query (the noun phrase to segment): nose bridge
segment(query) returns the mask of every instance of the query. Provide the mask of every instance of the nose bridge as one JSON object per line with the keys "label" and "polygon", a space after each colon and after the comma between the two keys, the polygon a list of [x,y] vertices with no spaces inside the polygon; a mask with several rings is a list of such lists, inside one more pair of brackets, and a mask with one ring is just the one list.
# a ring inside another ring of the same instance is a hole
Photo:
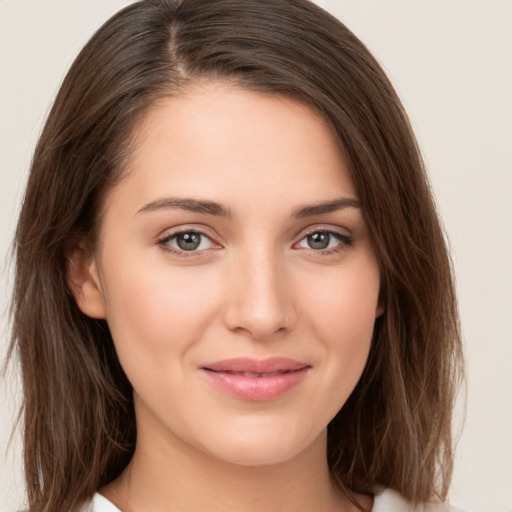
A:
{"label": "nose bridge", "polygon": [[290,285],[282,256],[272,246],[261,246],[244,249],[237,259],[236,268],[233,272],[230,285],[231,291],[227,312],[228,325],[232,329],[244,330],[250,332],[255,339],[263,339],[279,331],[287,330],[294,324],[294,312],[291,300]]}

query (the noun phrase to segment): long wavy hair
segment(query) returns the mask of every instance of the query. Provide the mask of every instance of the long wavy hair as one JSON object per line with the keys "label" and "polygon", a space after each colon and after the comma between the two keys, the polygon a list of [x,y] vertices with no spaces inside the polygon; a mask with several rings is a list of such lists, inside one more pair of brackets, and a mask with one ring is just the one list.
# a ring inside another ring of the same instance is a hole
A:
{"label": "long wavy hair", "polygon": [[320,112],[331,125],[348,160],[379,263],[385,312],[377,321],[369,359],[357,387],[328,428],[328,461],[335,478],[350,490],[370,493],[380,486],[391,487],[413,502],[445,498],[450,482],[453,458],[451,419],[455,391],[461,375],[461,345],[451,263],[418,147],[403,107],[380,66],[364,46],[340,21],[306,0],[147,0],[133,3],[116,14],[98,30],[76,58],[59,91],[35,151],[15,238],[16,271],[12,307],[12,334],[10,353],[20,359],[23,387],[24,463],[29,512],[77,511],[102,486],[119,476],[134,453],[136,430],[131,386],[117,360],[107,322],[86,317],[78,308],[66,280],[66,249],[73,240],[95,241],[104,194],[122,178],[132,135],[148,109],[163,97],[177,95],[196,80],[227,80],[250,90],[293,97]]}

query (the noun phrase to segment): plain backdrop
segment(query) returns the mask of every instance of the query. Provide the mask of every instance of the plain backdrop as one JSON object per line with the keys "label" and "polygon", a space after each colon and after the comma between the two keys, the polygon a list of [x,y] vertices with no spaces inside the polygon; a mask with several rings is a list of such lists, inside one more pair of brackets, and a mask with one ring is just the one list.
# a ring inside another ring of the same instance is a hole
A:
{"label": "plain backdrop", "polygon": [[[512,0],[318,0],[319,4],[334,13],[367,44],[389,75],[407,109],[426,159],[439,208],[450,240],[455,263],[468,368],[466,419],[458,447],[451,502],[476,511],[512,512],[512,339],[510,328],[512,310]],[[0,358],[4,355],[8,337],[7,305],[13,279],[8,254],[31,155],[51,102],[70,63],[96,28],[119,8],[131,2],[118,0],[0,0],[0,257],[2,261],[0,280]],[[23,494],[19,434],[15,434],[7,451],[8,443],[20,397],[15,368],[0,387],[0,511],[15,511],[21,503]],[[461,399],[456,422],[462,423],[464,405]]]}

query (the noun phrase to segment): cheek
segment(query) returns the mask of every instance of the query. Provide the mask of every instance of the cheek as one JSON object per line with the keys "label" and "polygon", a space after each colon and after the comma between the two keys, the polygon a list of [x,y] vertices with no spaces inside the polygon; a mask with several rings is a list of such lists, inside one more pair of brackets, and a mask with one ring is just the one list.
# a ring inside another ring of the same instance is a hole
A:
{"label": "cheek", "polygon": [[308,298],[304,310],[309,309],[308,317],[315,336],[321,341],[323,349],[323,380],[328,391],[327,395],[333,406],[331,413],[336,414],[348,397],[357,383],[365,367],[372,341],[375,321],[378,311],[379,289],[379,273],[375,264],[367,264],[357,269],[351,268],[350,272],[337,271],[323,286],[311,287],[309,293],[303,295]]}
{"label": "cheek", "polygon": [[315,287],[312,282],[301,294],[304,298],[304,309],[309,311],[314,322],[325,335],[328,340],[337,343],[353,343],[358,344],[358,340],[364,343],[372,333],[378,309],[380,282],[379,273],[376,265],[370,260],[365,263],[345,269],[339,269],[325,276],[321,282],[317,282]]}
{"label": "cheek", "polygon": [[[134,357],[144,356],[159,361],[164,353],[184,351],[187,347],[199,338],[202,325],[214,316],[218,302],[217,287],[212,282],[213,276],[206,275],[206,266],[202,269],[183,268],[177,269],[167,265],[142,265],[130,260],[122,261],[117,260],[115,266],[107,270],[108,280],[105,287],[107,291],[105,295],[108,323],[117,349],[121,359],[131,354]],[[206,287],[205,281],[213,285]]]}

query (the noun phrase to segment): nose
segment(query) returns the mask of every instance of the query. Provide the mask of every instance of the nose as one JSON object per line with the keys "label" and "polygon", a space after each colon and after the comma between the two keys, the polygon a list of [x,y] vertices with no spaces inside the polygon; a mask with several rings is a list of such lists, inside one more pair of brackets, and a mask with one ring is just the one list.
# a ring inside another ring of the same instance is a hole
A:
{"label": "nose", "polygon": [[293,290],[283,263],[270,251],[261,250],[239,260],[228,279],[230,283],[228,302],[224,312],[224,321],[229,330],[248,333],[255,340],[265,340],[278,333],[283,333],[292,329],[297,319],[293,298]]}

